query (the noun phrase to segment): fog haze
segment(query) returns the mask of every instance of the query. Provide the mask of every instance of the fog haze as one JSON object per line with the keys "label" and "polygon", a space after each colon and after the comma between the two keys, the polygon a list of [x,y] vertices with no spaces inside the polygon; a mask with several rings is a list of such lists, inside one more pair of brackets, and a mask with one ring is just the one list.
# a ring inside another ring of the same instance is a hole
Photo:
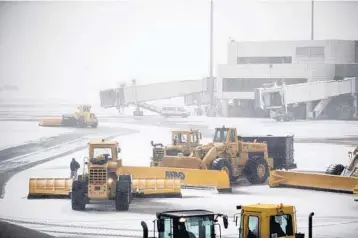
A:
{"label": "fog haze", "polygon": [[[45,99],[50,97],[69,98],[83,97],[89,101],[98,101],[99,90],[116,86],[116,82],[129,81],[134,77],[141,84],[174,80],[199,79],[208,75],[209,59],[209,0],[151,0],[135,0],[111,2],[0,2],[0,85],[8,84],[17,85],[22,93]],[[214,12],[214,65],[226,62],[227,52],[227,43],[230,38],[247,41],[270,40],[310,40],[310,31],[311,3],[307,1],[260,1],[216,0]],[[327,2],[317,1],[315,7],[315,39],[335,39],[358,40],[358,2],[354,1]]]}

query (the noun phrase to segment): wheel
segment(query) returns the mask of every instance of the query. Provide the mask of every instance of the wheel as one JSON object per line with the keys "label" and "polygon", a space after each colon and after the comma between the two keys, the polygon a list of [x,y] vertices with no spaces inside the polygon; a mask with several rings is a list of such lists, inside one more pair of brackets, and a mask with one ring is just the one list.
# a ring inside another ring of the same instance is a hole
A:
{"label": "wheel", "polygon": [[326,174],[335,175],[341,175],[341,174],[345,168],[342,164],[332,164],[327,168],[326,173]]}
{"label": "wheel", "polygon": [[234,181],[234,179],[232,173],[231,165],[230,161],[226,158],[216,158],[212,163],[210,167],[211,170],[223,170],[228,174],[230,181]]}
{"label": "wheel", "polygon": [[116,183],[116,191],[115,206],[117,211],[128,211],[129,209],[129,205],[131,202],[132,195],[131,194],[131,179],[130,175],[121,175],[118,177],[118,181]]}
{"label": "wheel", "polygon": [[71,199],[72,209],[77,211],[81,211],[85,210],[86,202],[86,198],[87,188],[88,186],[86,181],[82,180],[75,180],[74,182],[73,180],[72,186]]}
{"label": "wheel", "polygon": [[93,128],[97,128],[98,124],[98,122],[94,122],[96,123],[91,124],[92,129]]}
{"label": "wheel", "polygon": [[245,176],[250,183],[253,184],[262,184],[266,181],[269,176],[269,167],[266,160],[262,157],[250,157],[243,171]]}

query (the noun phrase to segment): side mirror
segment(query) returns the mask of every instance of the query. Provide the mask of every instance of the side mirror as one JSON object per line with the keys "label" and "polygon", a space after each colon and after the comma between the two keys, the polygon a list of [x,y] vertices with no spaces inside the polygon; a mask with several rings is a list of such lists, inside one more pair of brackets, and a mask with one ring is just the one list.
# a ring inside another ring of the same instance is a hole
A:
{"label": "side mirror", "polygon": [[349,160],[350,159],[352,158],[352,154],[353,154],[350,150],[348,153]]}
{"label": "side mirror", "polygon": [[143,221],[142,220],[141,224],[143,231],[143,238],[148,238],[148,229],[147,224]]}
{"label": "side mirror", "polygon": [[227,229],[228,227],[228,218],[225,214],[223,217],[224,228]]}
{"label": "side mirror", "polygon": [[164,220],[162,219],[158,219],[157,222],[157,228],[158,232],[164,232],[164,227],[165,229],[164,224]]}
{"label": "side mirror", "polygon": [[151,145],[154,146],[154,142],[152,141],[151,140]]}
{"label": "side mirror", "polygon": [[121,153],[121,148],[119,146],[117,149],[117,153]]}

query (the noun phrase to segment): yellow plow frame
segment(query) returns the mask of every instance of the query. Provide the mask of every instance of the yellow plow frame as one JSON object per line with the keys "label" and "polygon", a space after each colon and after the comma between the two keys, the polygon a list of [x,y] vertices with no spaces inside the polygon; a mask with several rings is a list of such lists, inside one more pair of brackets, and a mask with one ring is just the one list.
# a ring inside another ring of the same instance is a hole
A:
{"label": "yellow plow frame", "polygon": [[352,194],[354,188],[358,183],[358,177],[353,177],[334,175],[330,175],[322,173],[300,172],[291,171],[271,170],[269,180],[269,186],[273,188],[274,187],[288,187],[306,189],[335,192],[347,193]]}

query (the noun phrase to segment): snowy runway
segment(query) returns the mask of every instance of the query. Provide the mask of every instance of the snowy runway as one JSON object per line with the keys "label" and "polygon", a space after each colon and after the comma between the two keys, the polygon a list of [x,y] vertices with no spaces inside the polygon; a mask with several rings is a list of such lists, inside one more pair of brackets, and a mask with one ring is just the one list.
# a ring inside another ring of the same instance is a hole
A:
{"label": "snowy runway", "polygon": [[[218,194],[214,191],[183,190],[183,199],[134,199],[128,212],[116,212],[110,202],[105,205],[89,205],[87,210],[83,212],[72,211],[70,201],[66,199],[27,200],[28,186],[28,178],[33,177],[69,177],[69,161],[73,156],[79,160],[87,155],[87,150],[82,150],[72,154],[37,166],[17,174],[7,183],[5,197],[0,202],[0,216],[21,225],[50,233],[57,236],[71,236],[92,237],[106,236],[129,237],[141,237],[140,221],[145,220],[151,229],[151,222],[155,217],[155,212],[170,209],[202,208],[226,214],[232,217],[235,212],[235,205],[255,203],[283,203],[295,205],[297,209],[298,227],[299,231],[307,233],[308,215],[311,211],[315,211],[313,237],[356,237],[358,230],[358,204],[353,201],[352,195],[278,188],[272,189],[266,185],[258,186],[246,186],[234,187],[234,194]],[[161,127],[127,124],[107,123],[114,128],[118,127],[138,130],[140,132],[116,137],[122,149],[122,157],[124,165],[149,165],[149,158],[152,152],[150,141],[169,143],[170,137],[170,129]],[[295,159],[299,169],[306,170],[324,170],[330,163],[347,163],[347,152],[353,147],[340,145],[315,144],[295,143]],[[231,221],[228,230],[223,231],[224,237],[238,237],[238,232]],[[309,131],[316,130],[308,122],[305,126],[301,125],[299,129],[309,135]],[[290,130],[294,131],[296,127],[290,128],[287,122],[284,131]],[[37,157],[48,156],[40,153]],[[276,128],[268,128],[267,131],[271,131]],[[333,132],[338,135],[338,128]],[[348,131],[347,127],[341,131]],[[311,137],[317,136],[315,132]],[[341,137],[345,136],[342,132]]]}

